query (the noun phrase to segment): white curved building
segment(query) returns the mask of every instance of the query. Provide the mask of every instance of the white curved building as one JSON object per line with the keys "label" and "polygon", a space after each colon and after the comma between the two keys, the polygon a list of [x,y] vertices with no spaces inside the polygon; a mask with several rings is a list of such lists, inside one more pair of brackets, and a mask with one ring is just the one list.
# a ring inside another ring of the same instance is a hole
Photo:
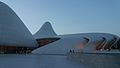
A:
{"label": "white curved building", "polygon": [[57,35],[54,31],[51,24],[49,22],[45,22],[41,28],[42,29],[38,30],[39,31],[35,33],[34,36],[36,38],[43,38],[52,37]]}
{"label": "white curved building", "polygon": [[[75,66],[78,65],[80,66],[79,63],[70,63],[76,61],[84,64],[92,68],[120,68],[120,37],[117,36],[112,34],[106,33],[85,33],[75,34],[61,35],[57,35],[54,31],[50,23],[48,22],[45,23],[42,27],[34,36],[34,38],[32,35],[20,19],[14,12],[14,11],[5,4],[1,2],[0,3],[0,54],[7,53],[31,53],[44,55],[50,57],[48,58],[44,58],[45,60],[49,61],[51,61],[47,59],[51,59],[51,54],[53,58],[54,57],[59,57],[57,58],[52,59],[53,63],[52,61],[53,66],[48,63],[50,62],[44,63],[49,65],[43,65],[41,66],[45,66],[49,68],[49,66],[58,67],[62,66],[63,65],[59,65],[62,61],[65,66],[61,67],[64,68],[72,66],[71,68],[76,68]],[[56,65],[53,64],[54,60],[59,63]],[[58,59],[61,55],[63,59]],[[74,60],[75,61],[70,61],[70,60]],[[42,57],[41,59],[43,59],[43,56]],[[57,61],[60,60],[60,62]],[[67,60],[67,64],[66,62]],[[19,65],[21,65],[20,63]],[[76,67],[78,68],[80,67]]]}
{"label": "white curved building", "polygon": [[[60,35],[53,35],[55,36],[51,35],[49,38],[46,34],[46,38],[42,38],[38,36],[37,34],[35,38],[36,38],[39,44],[39,46],[43,46],[39,48],[32,51],[32,53],[37,54],[49,56],[51,55],[52,56],[65,56],[66,59],[67,57],[67,61],[71,60],[73,61],[77,61],[76,64],[77,62],[85,64],[85,66],[89,66],[89,68],[120,68],[120,38],[117,36],[112,34],[106,33],[79,33],[81,34],[76,34]],[[38,32],[42,34],[42,32],[38,31]],[[49,34],[51,33],[48,30]],[[44,29],[42,30],[46,30],[48,29]],[[59,60],[61,59],[57,59],[55,60]],[[43,25],[42,29],[44,27]],[[44,24],[45,25],[48,23]],[[73,65],[75,64],[70,64]],[[47,27],[49,27],[48,25]],[[64,68],[66,68],[65,66]]]}
{"label": "white curved building", "polygon": [[23,50],[21,49],[26,50],[27,48],[30,49],[28,48],[33,48],[38,47],[38,45],[36,41],[33,37],[29,30],[28,30],[24,24],[20,19],[11,8],[10,8],[5,4],[1,2],[0,3],[0,50],[1,54],[3,52],[7,52],[5,51],[9,52],[13,52],[19,50]]}
{"label": "white curved building", "polygon": [[[81,49],[85,51],[92,51],[111,50],[111,49],[120,50],[119,43],[118,45],[120,38],[117,36],[112,34],[106,33],[85,33],[75,34],[61,35],[57,35],[55,34],[53,29],[52,29],[51,25],[47,25],[51,23],[47,22],[42,26],[42,30],[41,32],[41,28],[34,36],[38,42],[39,44],[39,46],[44,46],[44,47],[39,48],[33,51],[33,53],[37,53],[41,54],[46,53],[58,53],[65,54],[70,50],[81,50]],[[40,36],[45,34],[43,33],[45,33],[46,37],[45,35],[44,38],[43,38]],[[44,28],[44,27],[44,26],[49,28],[50,29]],[[48,33],[42,32],[45,31],[47,32]],[[47,31],[45,30],[49,30],[51,31]],[[54,35],[52,34],[53,32],[54,34]]]}
{"label": "white curved building", "polygon": [[[116,49],[120,49],[119,45],[118,47],[119,37],[111,34],[105,33],[83,33],[79,34],[63,35],[57,35],[54,31],[50,23],[48,22],[45,23],[39,31],[35,34],[34,33],[34,38],[32,35],[20,19],[11,8],[10,8],[5,4],[1,2],[0,3],[0,40],[1,38],[0,45],[0,52],[5,51],[20,51],[28,49],[28,50],[32,51],[33,49],[37,48],[39,49],[34,50],[33,53],[34,53],[50,52],[48,49],[52,51],[57,50],[59,53],[59,51],[63,51],[63,53],[65,53],[72,49],[79,49],[84,48],[85,52],[87,49],[87,51],[104,50],[110,50],[112,48]],[[42,48],[39,48],[37,47],[41,47]],[[44,46],[44,47],[43,47],[40,46]],[[37,43],[36,41],[37,39]],[[47,45],[45,46],[43,45]],[[39,43],[39,46],[38,45]],[[84,46],[81,46],[82,45]]]}

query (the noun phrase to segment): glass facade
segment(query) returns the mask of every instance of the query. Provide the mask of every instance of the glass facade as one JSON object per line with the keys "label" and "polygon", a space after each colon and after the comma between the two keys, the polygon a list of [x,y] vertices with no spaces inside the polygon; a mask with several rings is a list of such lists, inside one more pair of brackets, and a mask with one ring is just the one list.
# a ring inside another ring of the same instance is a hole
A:
{"label": "glass facade", "polygon": [[56,41],[60,39],[61,38],[44,38],[42,39],[37,39],[37,41],[39,45],[39,47],[43,46]]}
{"label": "glass facade", "polygon": [[23,47],[11,46],[0,46],[0,54],[16,54],[14,53],[18,54],[29,53],[31,53],[31,52],[34,48]]}

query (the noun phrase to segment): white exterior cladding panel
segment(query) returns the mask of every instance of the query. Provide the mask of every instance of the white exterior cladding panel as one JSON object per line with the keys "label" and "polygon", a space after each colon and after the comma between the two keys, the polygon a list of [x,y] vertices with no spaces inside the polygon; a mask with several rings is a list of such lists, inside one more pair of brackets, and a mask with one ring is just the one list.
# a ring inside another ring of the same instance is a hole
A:
{"label": "white exterior cladding panel", "polygon": [[80,34],[76,34],[62,35],[55,36],[53,37],[61,38],[61,39],[57,41],[50,44],[48,44],[45,46],[37,49],[32,52],[34,53],[41,54],[45,54],[43,53],[48,54],[65,54],[70,50],[77,50],[75,47],[79,44],[84,42],[83,36],[84,37],[85,37],[89,39],[89,41],[85,46],[84,44],[84,49],[82,50],[89,51],[96,51],[94,47],[95,47],[96,43],[99,41],[101,41],[102,37],[106,38],[106,43],[109,43],[107,42],[113,39],[113,37],[117,37],[115,38],[119,39],[119,37],[115,35],[107,33],[82,33]]}
{"label": "white exterior cladding panel", "polygon": [[20,19],[11,8],[10,8],[5,4],[1,2],[0,3],[0,45],[13,46],[17,46],[32,47],[36,47],[39,45],[37,43],[30,32],[29,31]]}
{"label": "white exterior cladding panel", "polygon": [[49,22],[45,22],[45,25],[44,23],[40,30],[37,30],[39,31],[35,33],[34,36],[36,39],[43,38],[58,36],[57,35],[54,31],[50,23]]}

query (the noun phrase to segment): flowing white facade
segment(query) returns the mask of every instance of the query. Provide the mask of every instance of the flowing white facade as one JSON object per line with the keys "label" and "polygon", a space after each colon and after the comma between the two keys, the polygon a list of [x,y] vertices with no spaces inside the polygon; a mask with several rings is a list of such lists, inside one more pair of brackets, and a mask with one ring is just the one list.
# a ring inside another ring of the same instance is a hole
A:
{"label": "flowing white facade", "polygon": [[57,35],[54,31],[50,23],[49,22],[45,22],[45,25],[44,23],[40,30],[38,30],[38,32],[34,34],[34,36],[36,39],[39,38],[43,38],[52,37]]}
{"label": "flowing white facade", "polygon": [[[45,23],[42,27],[36,34],[32,36],[32,35],[20,19],[14,12],[14,11],[5,4],[1,2],[0,3],[0,54],[8,54],[13,53],[17,54],[26,53],[34,53],[34,54],[18,55],[13,56],[13,54],[11,57],[7,57],[7,55],[4,55],[0,56],[1,63],[0,67],[3,68],[17,68],[15,67],[24,68],[68,68],[83,68],[87,67],[92,68],[120,68],[120,38],[117,36],[112,34],[106,33],[85,33],[75,34],[61,35],[57,35],[54,31],[50,23],[48,22]],[[18,56],[17,60],[16,58],[14,59],[15,56]],[[84,67],[80,67],[82,63]],[[32,61],[30,61],[31,59],[32,57]],[[20,60],[19,61],[19,62],[16,61]],[[22,59],[21,57],[22,55]],[[6,60],[7,58],[7,62]],[[4,61],[4,65],[3,63]]]}
{"label": "flowing white facade", "polygon": [[[39,48],[32,51],[32,53],[37,54],[48,56],[56,56],[58,57],[63,56],[68,59],[66,59],[69,63],[72,59],[72,62],[76,62],[76,65],[84,64],[86,64],[83,66],[88,66],[88,68],[120,68],[120,38],[117,36],[112,34],[106,33],[82,33],[78,34],[73,34],[63,35],[59,35],[47,37],[45,38],[47,39],[41,39],[41,37],[37,36],[38,42],[42,42],[38,44],[41,45],[41,43],[46,43],[47,41],[47,44]],[[74,65],[74,64],[69,65],[74,67],[70,67],[73,68],[77,68]],[[57,40],[53,40],[53,39],[57,39],[55,38],[60,38]],[[60,59],[57,59],[54,61],[58,60],[62,60]],[[68,63],[64,64],[68,66],[67,64],[70,64]],[[50,41],[55,41],[53,42],[48,42]],[[66,66],[62,67],[65,68],[66,68]],[[62,63],[64,62],[63,60]],[[39,30],[38,32],[40,32]],[[50,38],[52,37],[52,39]],[[77,63],[78,61],[78,64]],[[59,65],[58,66],[59,68]]]}
{"label": "flowing white facade", "polygon": [[32,35],[20,19],[11,8],[10,8],[5,4],[1,2],[0,3],[0,45],[5,46],[15,46],[22,47],[20,46],[25,47],[37,47],[38,45],[36,41],[33,37]]}
{"label": "flowing white facade", "polygon": [[[46,53],[53,53],[58,54],[56,53],[65,54],[70,50],[81,50],[81,49],[85,51],[93,51],[108,50],[113,49],[120,50],[119,44],[118,44],[120,41],[119,42],[120,38],[117,36],[112,34],[106,33],[84,33],[76,34],[60,35],[55,35],[55,33],[51,26],[49,22],[46,22],[42,27],[34,36],[37,40],[38,38],[38,42],[42,41],[40,42],[43,43],[41,42],[45,43],[46,43],[46,41],[48,44],[46,46],[39,48],[33,51],[33,53],[37,53],[41,54]],[[45,35],[47,36],[43,38],[46,38],[45,40],[43,42],[43,39],[40,39],[43,37],[40,36]],[[54,42],[51,43],[51,42],[49,42],[51,40],[51,37],[53,42],[54,41]],[[58,40],[53,40],[53,39],[57,39],[55,38],[59,38]],[[48,32],[47,33],[43,32],[44,31]],[[47,42],[47,40],[46,39],[48,39],[49,41]],[[51,30],[49,31],[45,31],[47,30]],[[53,32],[54,34],[54,35],[52,34]],[[43,29],[44,27],[44,30]],[[42,29],[42,32],[41,30]]]}

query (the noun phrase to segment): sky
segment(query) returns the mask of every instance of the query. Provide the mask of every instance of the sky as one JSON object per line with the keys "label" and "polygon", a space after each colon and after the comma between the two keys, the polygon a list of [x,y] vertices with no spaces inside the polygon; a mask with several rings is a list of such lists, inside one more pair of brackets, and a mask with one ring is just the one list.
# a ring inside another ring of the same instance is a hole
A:
{"label": "sky", "polygon": [[37,32],[41,27],[44,23],[44,22],[49,21],[52,25],[55,31],[58,35],[63,34],[67,34],[82,33],[97,32],[101,32],[115,34],[120,36],[120,0],[0,0],[1,1],[5,3],[12,8],[15,12],[20,18],[30,31],[33,34]]}

